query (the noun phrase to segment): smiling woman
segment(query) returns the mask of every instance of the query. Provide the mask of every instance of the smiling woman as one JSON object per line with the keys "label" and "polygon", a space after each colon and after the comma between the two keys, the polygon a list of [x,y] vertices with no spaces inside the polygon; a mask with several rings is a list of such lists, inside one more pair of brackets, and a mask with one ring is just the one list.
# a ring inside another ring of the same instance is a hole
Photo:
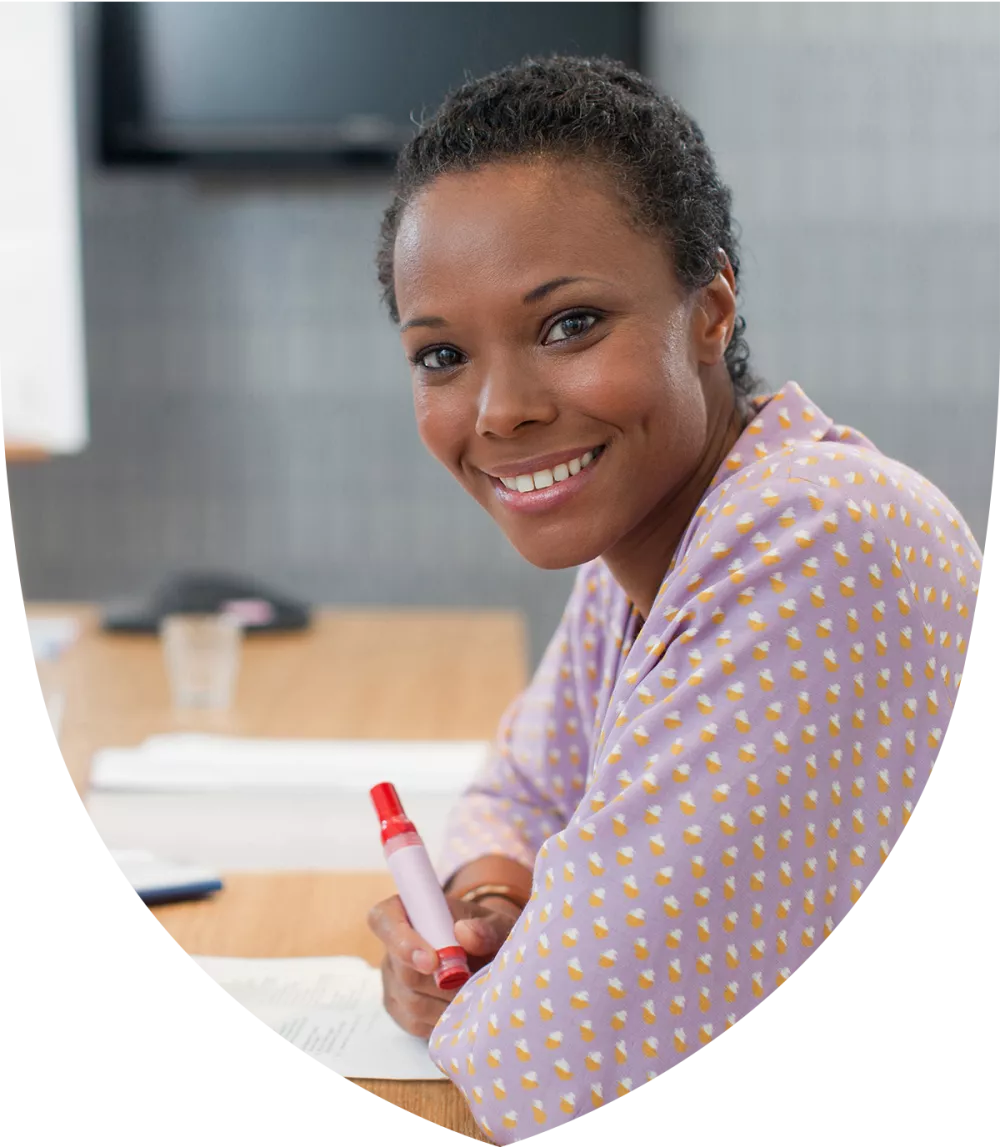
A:
{"label": "smiling woman", "polygon": [[[729,220],[729,192],[719,180],[700,133],[680,109],[658,98],[647,81],[614,65],[549,62],[508,71],[459,91],[402,155],[397,196],[386,215],[379,266],[390,311],[398,320],[413,373],[418,427],[427,446],[495,518],[523,557],[543,568],[567,568],[601,554],[640,607],[650,603],[679,537],[709,480],[748,419],[747,395],[752,385],[736,302],[738,255]],[[595,470],[539,497],[549,469],[596,452]],[[609,120],[597,105],[576,107],[588,87],[613,103],[619,115]],[[642,126],[656,112],[661,122],[656,132]],[[516,485],[511,497],[501,491],[505,476]]]}
{"label": "smiling woman", "polygon": [[487,772],[456,808],[443,869],[457,932],[478,973],[456,996],[434,987],[434,954],[410,928],[396,899],[375,907],[371,924],[387,945],[383,968],[387,1008],[407,1030],[429,1038],[432,1054],[465,1094],[484,1132],[510,1143],[622,1095],[710,1041],[787,978],[850,909],[894,843],[932,767],[960,681],[982,555],[962,519],[940,491],[850,428],[834,425],[792,381],[771,396],[757,398],[737,306],[738,260],[725,188],[696,124],[641,77],[607,60],[533,60],[468,84],[453,94],[404,151],[378,257],[381,282],[411,365],[416,416],[424,444],[487,511],[526,560],[545,569],[581,567],[561,623],[530,686],[507,710]]}

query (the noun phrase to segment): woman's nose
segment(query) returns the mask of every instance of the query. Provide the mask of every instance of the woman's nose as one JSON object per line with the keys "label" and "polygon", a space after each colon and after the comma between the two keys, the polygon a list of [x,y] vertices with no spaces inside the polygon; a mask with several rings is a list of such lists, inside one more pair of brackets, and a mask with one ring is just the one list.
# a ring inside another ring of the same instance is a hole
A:
{"label": "woman's nose", "polygon": [[534,372],[513,366],[492,369],[483,380],[479,393],[476,433],[484,437],[511,437],[524,426],[533,423],[547,424],[555,419],[557,410],[551,394]]}

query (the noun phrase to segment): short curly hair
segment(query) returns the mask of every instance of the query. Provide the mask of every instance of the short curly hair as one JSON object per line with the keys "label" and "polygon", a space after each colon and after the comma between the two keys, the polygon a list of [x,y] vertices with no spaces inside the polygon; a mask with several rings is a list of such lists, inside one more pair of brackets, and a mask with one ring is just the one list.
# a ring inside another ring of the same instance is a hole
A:
{"label": "short curly hair", "polygon": [[[638,227],[665,237],[679,281],[692,291],[710,283],[719,269],[718,250],[727,253],[739,290],[739,249],[730,212],[732,192],[720,179],[712,155],[696,122],[673,100],[660,93],[646,77],[609,58],[553,57],[528,59],[466,83],[451,92],[431,118],[422,123],[397,160],[393,198],[383,217],[377,256],[378,277],[392,322],[400,322],[393,281],[393,250],[402,215],[414,196],[442,174],[477,170],[493,162],[554,158],[595,162],[608,172]],[[738,401],[743,405],[760,381],[750,372],[744,317],[738,316],[724,358]]]}

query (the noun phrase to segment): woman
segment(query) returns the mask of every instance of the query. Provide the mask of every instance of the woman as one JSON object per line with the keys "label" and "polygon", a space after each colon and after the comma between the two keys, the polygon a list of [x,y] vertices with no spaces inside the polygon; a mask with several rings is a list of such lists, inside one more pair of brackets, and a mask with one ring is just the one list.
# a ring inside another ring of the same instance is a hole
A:
{"label": "woman", "polygon": [[401,155],[396,196],[385,217],[378,268],[411,365],[417,418],[424,444],[487,511],[526,560],[546,569],[580,567],[564,616],[530,686],[506,711],[490,766],[454,812],[443,869],[459,940],[482,970],[452,999],[433,985],[434,952],[411,930],[396,898],[375,907],[370,922],[385,944],[385,1006],[405,1029],[428,1039],[432,1056],[462,1090],[485,1133],[504,1144],[573,1118],[637,1087],[716,1037],[783,982],[836,926],[873,877],[905,823],[934,763],[961,676],[982,555],[957,511],[930,483],[821,411],[795,383],[756,399],[737,301],[739,264],[725,188],[696,124],[641,77],[612,62],[558,59],[529,62],[468,84],[451,96]]}

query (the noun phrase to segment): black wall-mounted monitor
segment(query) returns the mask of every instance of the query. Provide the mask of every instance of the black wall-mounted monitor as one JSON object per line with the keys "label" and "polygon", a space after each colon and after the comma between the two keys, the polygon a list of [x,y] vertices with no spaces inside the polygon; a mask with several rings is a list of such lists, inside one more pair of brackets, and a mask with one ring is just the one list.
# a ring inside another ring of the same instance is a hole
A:
{"label": "black wall-mounted monitor", "polygon": [[532,55],[566,54],[613,57],[636,69],[640,66],[641,3],[201,3],[109,3],[99,5],[100,155],[106,165],[173,164],[219,167],[295,166],[300,168],[391,167],[398,149],[414,132],[414,122],[434,109],[448,90],[464,80]]}

